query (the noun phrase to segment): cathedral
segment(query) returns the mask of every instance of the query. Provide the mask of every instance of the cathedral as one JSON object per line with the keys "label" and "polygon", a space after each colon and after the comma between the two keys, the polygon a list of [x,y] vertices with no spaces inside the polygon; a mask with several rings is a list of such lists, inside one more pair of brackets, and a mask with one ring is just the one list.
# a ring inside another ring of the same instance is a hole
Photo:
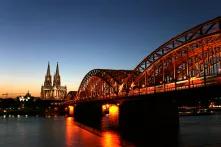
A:
{"label": "cathedral", "polygon": [[57,62],[57,64],[56,71],[54,75],[53,81],[53,85],[52,82],[52,78],[50,72],[50,65],[48,62],[47,74],[46,72],[44,84],[45,85],[41,86],[41,98],[46,100],[50,99],[51,100],[61,100],[65,98],[67,93],[67,89],[66,86],[61,86],[61,81],[59,71],[59,67]]}

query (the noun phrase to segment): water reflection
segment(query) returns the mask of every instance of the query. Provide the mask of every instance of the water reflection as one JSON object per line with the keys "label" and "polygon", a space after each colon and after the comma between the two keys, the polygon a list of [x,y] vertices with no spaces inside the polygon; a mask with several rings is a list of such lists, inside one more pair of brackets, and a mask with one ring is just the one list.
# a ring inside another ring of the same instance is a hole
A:
{"label": "water reflection", "polygon": [[74,124],[73,117],[67,117],[66,120],[66,126],[65,124],[66,128],[66,142],[67,146],[71,146],[72,145],[72,141],[74,137]]}
{"label": "water reflection", "polygon": [[65,119],[66,133],[65,131],[66,139],[66,145],[67,147],[76,146],[89,146],[108,147],[113,147],[128,146],[132,146],[121,138],[119,133],[114,131],[108,130],[104,130],[102,131],[85,125],[81,123],[76,122],[73,117],[68,117]]}
{"label": "water reflection", "polygon": [[[31,117],[25,118],[25,116],[20,116],[20,118],[12,117],[6,117],[6,119],[3,115],[0,119],[0,135],[1,139],[0,143],[0,147],[10,147],[14,146],[31,147],[92,147],[103,147],[136,146],[144,146],[139,140],[133,144],[128,143],[122,134],[120,136],[118,132],[108,130],[110,129],[100,131],[96,129],[86,126],[77,122],[71,117],[53,117],[49,118],[35,117]],[[216,114],[209,116],[192,116],[180,117],[180,130],[178,134],[174,133],[170,128],[162,130],[163,129],[154,129],[144,133],[143,137],[144,137],[146,146],[191,146],[221,146],[220,135],[221,137],[221,114]],[[139,134],[134,133],[130,134],[132,139],[136,138]]]}
{"label": "water reflection", "polygon": [[105,147],[119,147],[121,146],[120,143],[121,145],[120,138],[119,134],[116,133],[111,131],[104,131],[106,132],[102,132],[102,139],[101,137],[102,141],[102,146]]}

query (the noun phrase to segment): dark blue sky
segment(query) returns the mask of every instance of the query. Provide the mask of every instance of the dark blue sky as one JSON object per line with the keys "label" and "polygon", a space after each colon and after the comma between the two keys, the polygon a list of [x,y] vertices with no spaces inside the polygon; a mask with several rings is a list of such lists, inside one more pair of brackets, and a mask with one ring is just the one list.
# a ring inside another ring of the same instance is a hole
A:
{"label": "dark blue sky", "polygon": [[129,0],[125,1],[117,0],[0,0],[0,64],[1,68],[0,73],[0,93],[7,92],[25,92],[29,89],[34,95],[39,95],[40,91],[40,87],[43,82],[46,71],[47,62],[50,61],[53,74],[55,70],[56,62],[60,63],[60,70],[62,78],[62,84],[67,85],[69,90],[77,90],[79,84],[86,73],[90,70],[96,68],[133,69],[146,56],[155,49],[168,40],[178,34],[190,28],[203,22],[218,16],[221,14],[221,0],[215,0],[206,1],[198,0]]}

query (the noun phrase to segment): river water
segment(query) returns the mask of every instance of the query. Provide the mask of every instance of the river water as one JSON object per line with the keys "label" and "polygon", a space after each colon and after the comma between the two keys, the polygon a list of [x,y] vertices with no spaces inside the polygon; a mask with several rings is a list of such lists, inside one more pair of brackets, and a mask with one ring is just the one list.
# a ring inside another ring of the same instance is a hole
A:
{"label": "river water", "polygon": [[[121,138],[121,137],[118,133],[109,130],[105,131],[98,131],[89,127],[85,126],[74,121],[72,117],[52,117],[48,118],[36,117],[22,117],[6,118],[0,117],[0,147],[62,147],[111,147],[130,146],[132,147],[137,145],[132,143]],[[208,116],[190,116],[180,117],[180,127],[178,135],[178,146],[221,146],[221,115],[212,115]],[[148,142],[148,137],[146,141]]]}

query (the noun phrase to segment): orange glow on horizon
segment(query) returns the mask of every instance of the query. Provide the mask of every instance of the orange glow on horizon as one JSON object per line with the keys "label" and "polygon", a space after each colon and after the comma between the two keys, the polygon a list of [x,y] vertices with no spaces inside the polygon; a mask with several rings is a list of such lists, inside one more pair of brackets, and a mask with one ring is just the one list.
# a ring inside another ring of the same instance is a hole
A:
{"label": "orange glow on horizon", "polygon": [[[32,81],[34,82],[22,83],[8,83],[4,82],[4,84],[2,83],[0,83],[0,98],[6,98],[3,94],[8,93],[8,98],[14,98],[23,94],[25,94],[29,91],[30,92],[32,96],[36,97],[40,97],[41,88],[42,84],[41,82],[36,82]],[[67,85],[67,91],[70,91],[77,90],[77,86],[73,87],[72,83],[71,85]]]}

